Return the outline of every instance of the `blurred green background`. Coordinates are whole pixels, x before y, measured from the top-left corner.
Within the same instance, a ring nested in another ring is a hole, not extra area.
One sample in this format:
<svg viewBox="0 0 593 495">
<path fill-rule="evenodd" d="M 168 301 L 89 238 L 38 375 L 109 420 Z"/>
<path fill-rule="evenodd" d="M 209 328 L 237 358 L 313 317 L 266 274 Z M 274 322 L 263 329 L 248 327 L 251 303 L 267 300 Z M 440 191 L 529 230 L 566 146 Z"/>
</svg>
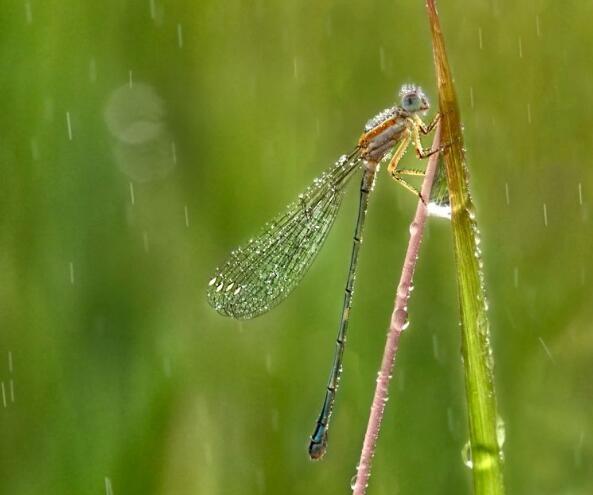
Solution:
<svg viewBox="0 0 593 495">
<path fill-rule="evenodd" d="M 309 461 L 305 450 L 322 398 L 333 350 L 355 216 L 358 188 L 352 183 L 341 213 L 321 255 L 292 297 L 269 314 L 244 323 L 222 318 L 206 304 L 205 287 L 214 269 L 237 244 L 244 242 L 341 154 L 352 148 L 366 119 L 393 102 L 401 83 L 415 81 L 436 97 L 428 24 L 422 1 L 124 1 L 1 1 L 0 39 L 0 494 L 264 494 L 347 493 L 359 454 L 415 200 L 381 173 L 370 207 L 350 327 L 342 384 L 332 425 L 328 456 L 318 464 Z M 591 22 L 593 6 L 586 2 L 457 1 L 440 3 L 440 13 L 461 105 L 472 185 L 480 223 L 495 356 L 499 409 L 506 426 L 505 475 L 509 494 L 593 494 L 593 274 L 591 208 L 593 181 Z M 421 252 L 410 306 L 411 324 L 402 340 L 369 494 L 471 494 L 471 473 L 460 458 L 467 432 L 451 236 L 446 220 L 431 218 Z"/>
</svg>

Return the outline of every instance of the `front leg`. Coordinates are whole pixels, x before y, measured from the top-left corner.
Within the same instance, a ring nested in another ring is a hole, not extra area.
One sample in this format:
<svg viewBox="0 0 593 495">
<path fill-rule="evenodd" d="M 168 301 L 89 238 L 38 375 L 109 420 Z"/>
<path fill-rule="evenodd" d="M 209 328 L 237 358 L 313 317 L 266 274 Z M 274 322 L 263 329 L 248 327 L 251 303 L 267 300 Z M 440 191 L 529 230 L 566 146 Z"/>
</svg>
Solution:
<svg viewBox="0 0 593 495">
<path fill-rule="evenodd" d="M 420 131 L 422 130 L 420 126 L 417 122 L 410 119 L 411 121 L 412 130 L 416 152 L 417 158 L 424 159 L 430 157 L 430 156 L 443 150 L 445 146 L 442 146 L 434 150 L 430 148 L 423 148 L 420 137 Z M 419 121 L 422 122 L 419 117 L 416 116 Z"/>
<path fill-rule="evenodd" d="M 419 128 L 422 134 L 426 135 L 432 131 L 440 119 L 440 113 L 437 113 L 432 120 L 427 126 L 417 114 L 414 115 L 414 119 L 415 123 Z"/>
<path fill-rule="evenodd" d="M 412 139 L 412 133 L 408 127 L 404 132 L 404 134 L 400 143 L 396 149 L 387 167 L 387 171 L 396 182 L 421 199 L 425 203 L 424 199 L 423 199 L 419 190 L 403 178 L 402 175 L 422 175 L 423 172 L 414 170 L 402 169 L 398 170 L 397 166 L 404 154 Z"/>
</svg>

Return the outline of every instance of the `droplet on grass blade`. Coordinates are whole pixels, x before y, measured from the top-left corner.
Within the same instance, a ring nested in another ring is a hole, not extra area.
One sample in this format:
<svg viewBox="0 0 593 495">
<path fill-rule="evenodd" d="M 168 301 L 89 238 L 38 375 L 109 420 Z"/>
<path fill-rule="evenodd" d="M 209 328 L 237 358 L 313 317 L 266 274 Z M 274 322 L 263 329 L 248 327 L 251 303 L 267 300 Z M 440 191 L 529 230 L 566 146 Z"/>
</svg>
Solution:
<svg viewBox="0 0 593 495">
<path fill-rule="evenodd" d="M 471 452 L 471 445 L 469 441 L 469 439 L 464 445 L 461 451 L 461 455 L 463 463 L 467 468 L 472 469 L 473 469 L 473 464 Z"/>
</svg>

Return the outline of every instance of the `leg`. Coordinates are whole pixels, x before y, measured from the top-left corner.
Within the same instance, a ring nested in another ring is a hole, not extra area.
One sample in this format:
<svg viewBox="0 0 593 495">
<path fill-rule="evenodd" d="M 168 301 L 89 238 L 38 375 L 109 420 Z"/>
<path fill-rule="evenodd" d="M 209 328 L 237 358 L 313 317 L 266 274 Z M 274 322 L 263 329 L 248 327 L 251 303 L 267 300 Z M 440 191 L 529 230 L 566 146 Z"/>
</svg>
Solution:
<svg viewBox="0 0 593 495">
<path fill-rule="evenodd" d="M 423 175 L 424 173 L 418 170 L 402 169 L 398 170 L 397 167 L 399 162 L 403 156 L 412 138 L 409 128 L 407 129 L 402 139 L 388 165 L 387 170 L 394 180 L 418 197 L 424 202 L 418 189 L 416 188 L 401 177 L 401 175 Z"/>
<path fill-rule="evenodd" d="M 410 184 L 401 177 L 403 175 L 417 176 L 424 177 L 426 172 L 416 169 L 407 169 L 397 168 L 392 175 L 392 176 L 397 182 L 416 195 L 418 195 L 424 203 L 424 200 L 420 192 L 417 188 Z"/>
<path fill-rule="evenodd" d="M 421 132 L 425 135 L 431 132 L 434 128 L 440 119 L 440 113 L 437 113 L 434 117 L 432 121 L 427 126 L 418 115 L 413 116 L 416 123 L 419 127 Z"/>
<path fill-rule="evenodd" d="M 424 177 L 425 175 L 425 171 L 417 169 L 404 169 L 400 168 L 396 171 L 401 175 L 407 175 Z"/>
<path fill-rule="evenodd" d="M 432 131 L 440 119 L 440 114 L 437 114 L 427 127 L 417 114 L 412 122 L 414 130 L 414 139 L 417 156 L 422 159 L 427 158 L 438 152 L 442 152 L 450 146 L 450 143 L 441 144 L 440 148 L 436 150 L 433 150 L 429 148 L 423 149 L 420 140 L 420 133 L 425 135 Z"/>
<path fill-rule="evenodd" d="M 424 149 L 421 142 L 420 137 L 420 133 L 421 129 L 420 125 L 415 122 L 414 121 L 412 130 L 413 134 L 415 147 L 418 158 L 422 159 L 430 157 L 430 156 L 443 150 L 445 146 L 442 146 L 435 150 L 429 149 L 431 148 Z"/>
<path fill-rule="evenodd" d="M 414 173 L 408 173 L 412 170 L 404 169 L 399 169 L 401 170 L 396 170 L 392 173 L 392 177 L 394 180 L 416 196 L 420 198 L 420 199 L 425 205 L 426 203 L 420 192 L 416 187 L 409 183 L 400 176 L 403 175 L 424 175 L 423 172 L 418 174 Z M 418 170 L 414 172 L 419 172 Z"/>
</svg>

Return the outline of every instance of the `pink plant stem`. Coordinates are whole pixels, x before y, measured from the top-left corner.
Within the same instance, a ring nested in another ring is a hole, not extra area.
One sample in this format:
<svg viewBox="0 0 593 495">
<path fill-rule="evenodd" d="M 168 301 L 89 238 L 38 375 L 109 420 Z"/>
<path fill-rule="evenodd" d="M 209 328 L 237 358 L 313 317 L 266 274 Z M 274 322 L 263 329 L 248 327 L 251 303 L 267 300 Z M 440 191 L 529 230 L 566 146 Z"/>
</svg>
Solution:
<svg viewBox="0 0 593 495">
<path fill-rule="evenodd" d="M 358 464 L 356 481 L 353 487 L 353 495 L 364 495 L 370 478 L 371 465 L 375 450 L 386 403 L 388 399 L 388 391 L 401 334 L 406 328 L 408 320 L 407 306 L 415 268 L 427 215 L 427 205 L 419 200 L 415 216 L 410 226 L 410 237 L 397 290 L 385 348 L 379 373 L 360 459 Z M 437 166 L 439 153 L 434 153 L 429 159 L 421 191 L 422 197 L 428 201 Z M 440 123 L 436 129 L 432 149 L 436 151 L 440 146 Z"/>
</svg>

